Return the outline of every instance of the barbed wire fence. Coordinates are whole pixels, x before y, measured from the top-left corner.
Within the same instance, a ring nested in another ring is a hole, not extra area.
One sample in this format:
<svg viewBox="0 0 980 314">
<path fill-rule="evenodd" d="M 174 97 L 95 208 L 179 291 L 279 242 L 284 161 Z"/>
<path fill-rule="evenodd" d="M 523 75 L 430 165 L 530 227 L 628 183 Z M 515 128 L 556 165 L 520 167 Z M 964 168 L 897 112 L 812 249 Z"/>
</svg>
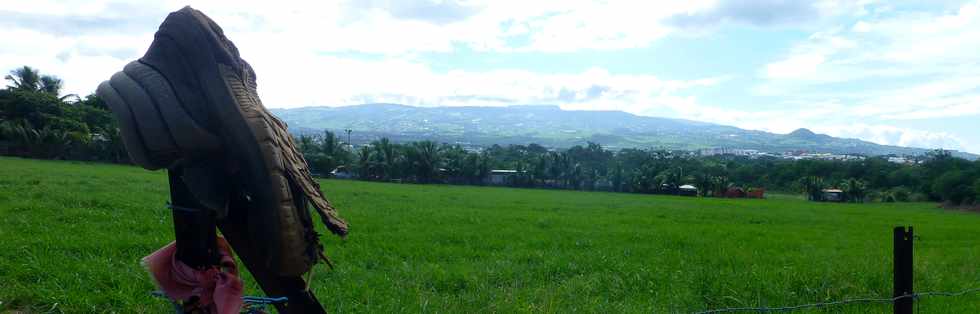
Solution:
<svg viewBox="0 0 980 314">
<path fill-rule="evenodd" d="M 807 309 L 823 308 L 853 304 L 884 303 L 892 304 L 899 300 L 908 299 L 917 300 L 924 297 L 932 297 L 936 296 L 943 297 L 957 297 L 980 293 L 980 288 L 975 288 L 954 292 L 928 292 L 908 294 L 892 298 L 860 298 L 818 303 L 814 303 L 791 306 L 773 307 L 741 307 L 725 308 L 696 312 L 695 314 L 735 313 L 740 312 L 757 312 L 761 313 L 772 312 L 789 312 Z"/>
<path fill-rule="evenodd" d="M 906 227 L 894 227 L 894 252 L 893 293 L 894 297 L 890 298 L 875 297 L 846 299 L 837 301 L 803 304 L 790 306 L 770 307 L 763 306 L 757 307 L 737 307 L 713 309 L 693 313 L 701 314 L 752 312 L 764 313 L 773 312 L 791 312 L 800 310 L 824 308 L 854 304 L 870 304 L 875 303 L 892 304 L 896 314 L 904 314 L 913 313 L 913 307 L 918 299 L 926 297 L 958 297 L 976 294 L 980 294 L 980 282 L 973 284 L 978 287 L 954 292 L 937 291 L 917 293 L 913 291 L 913 262 L 912 249 L 915 236 L 910 225 L 906 231 Z"/>
<path fill-rule="evenodd" d="M 905 227 L 895 227 L 894 232 L 894 282 L 893 293 L 895 297 L 889 298 L 875 297 L 844 299 L 844 300 L 775 307 L 739 307 L 723 308 L 694 312 L 696 314 L 736 313 L 743 312 L 771 313 L 776 312 L 791 312 L 800 310 L 825 308 L 855 304 L 893 304 L 895 313 L 912 313 L 916 300 L 929 297 L 958 297 L 978 294 L 980 297 L 980 282 L 974 284 L 975 288 L 952 292 L 936 291 L 914 293 L 912 287 L 912 245 L 915 237 L 910 226 L 906 232 Z M 265 313 L 266 306 L 286 302 L 286 298 L 274 298 L 245 296 L 243 300 L 244 304 L 243 313 Z M 181 306 L 177 303 L 173 303 L 177 313 L 183 313 Z M 159 291 L 151 293 L 155 296 L 166 298 L 166 295 Z"/>
</svg>

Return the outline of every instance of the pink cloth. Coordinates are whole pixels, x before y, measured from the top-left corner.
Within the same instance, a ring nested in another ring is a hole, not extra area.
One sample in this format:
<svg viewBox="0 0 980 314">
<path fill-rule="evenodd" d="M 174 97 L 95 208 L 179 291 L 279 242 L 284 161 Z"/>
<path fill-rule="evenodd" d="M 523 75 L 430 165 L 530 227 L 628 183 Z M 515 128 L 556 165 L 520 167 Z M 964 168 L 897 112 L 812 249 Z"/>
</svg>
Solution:
<svg viewBox="0 0 980 314">
<path fill-rule="evenodd" d="M 176 243 L 172 242 L 153 253 L 143 258 L 143 264 L 148 270 L 159 288 L 170 298 L 174 300 L 185 301 L 196 295 L 201 305 L 209 308 L 211 313 L 224 314 L 236 314 L 240 312 L 242 304 L 242 283 L 238 276 L 238 271 L 228 245 L 223 237 L 218 237 L 218 246 L 221 256 L 220 265 L 203 270 L 196 270 L 175 259 Z"/>
</svg>

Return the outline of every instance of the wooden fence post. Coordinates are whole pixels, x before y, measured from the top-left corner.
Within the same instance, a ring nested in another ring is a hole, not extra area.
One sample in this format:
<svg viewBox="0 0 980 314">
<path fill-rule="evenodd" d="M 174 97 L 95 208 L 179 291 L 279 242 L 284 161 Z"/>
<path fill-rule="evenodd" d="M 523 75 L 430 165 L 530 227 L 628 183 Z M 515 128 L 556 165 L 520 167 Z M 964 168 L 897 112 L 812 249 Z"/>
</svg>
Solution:
<svg viewBox="0 0 980 314">
<path fill-rule="evenodd" d="M 907 230 L 904 226 L 894 227 L 894 252 L 893 263 L 894 267 L 893 276 L 893 297 L 899 297 L 913 294 L 913 230 L 910 225 Z M 893 302 L 894 314 L 909 314 L 913 313 L 913 309 L 914 297 L 906 297 Z"/>
</svg>

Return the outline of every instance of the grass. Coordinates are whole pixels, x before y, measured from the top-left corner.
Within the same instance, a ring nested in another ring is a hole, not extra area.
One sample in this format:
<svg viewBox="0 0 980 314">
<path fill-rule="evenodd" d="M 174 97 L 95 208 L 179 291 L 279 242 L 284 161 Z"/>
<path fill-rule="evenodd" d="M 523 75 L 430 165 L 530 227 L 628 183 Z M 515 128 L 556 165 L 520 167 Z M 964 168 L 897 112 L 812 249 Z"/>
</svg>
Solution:
<svg viewBox="0 0 980 314">
<path fill-rule="evenodd" d="M 721 307 L 790 305 L 858 297 L 891 296 L 891 227 L 898 225 L 916 226 L 915 279 L 916 291 L 952 291 L 980 286 L 980 214 L 940 210 L 933 204 L 835 204 L 806 202 L 792 197 L 752 200 L 706 199 L 626 194 L 449 186 L 403 185 L 333 180 L 323 180 L 323 190 L 353 226 L 347 241 L 324 235 L 328 254 L 338 267 L 332 271 L 319 264 L 311 287 L 330 312 L 689 312 Z M 170 310 L 166 303 L 147 294 L 154 289 L 138 262 L 143 256 L 173 240 L 170 213 L 163 207 L 168 194 L 165 173 L 124 166 L 0 158 L 0 312 L 68 312 L 164 313 Z M 917 306 L 924 313 L 980 313 L 980 293 L 961 297 L 922 299 Z M 861 304 L 832 308 L 830 312 L 861 313 L 891 311 L 890 306 Z M 247 294 L 261 294 L 246 276 Z"/>
</svg>

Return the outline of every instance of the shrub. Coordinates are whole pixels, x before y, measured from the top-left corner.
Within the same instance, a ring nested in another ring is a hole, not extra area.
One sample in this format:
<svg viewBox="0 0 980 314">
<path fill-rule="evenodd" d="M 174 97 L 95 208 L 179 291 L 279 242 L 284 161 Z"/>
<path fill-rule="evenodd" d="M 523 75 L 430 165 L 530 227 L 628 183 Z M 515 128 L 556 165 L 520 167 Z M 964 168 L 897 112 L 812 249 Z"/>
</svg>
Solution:
<svg viewBox="0 0 980 314">
<path fill-rule="evenodd" d="M 915 193 L 910 194 L 909 199 L 910 202 L 926 202 L 930 201 L 929 197 L 927 194 L 919 192 L 915 192 Z"/>
<path fill-rule="evenodd" d="M 975 194 L 972 188 L 969 175 L 961 171 L 953 170 L 945 173 L 935 180 L 933 184 L 932 191 L 936 194 L 942 197 L 943 201 L 957 205 L 971 203 Z"/>
<path fill-rule="evenodd" d="M 889 192 L 884 192 L 883 194 L 882 192 L 881 202 L 891 203 L 896 202 L 896 198 L 893 193 Z"/>
<path fill-rule="evenodd" d="M 974 182 L 973 186 L 974 192 L 974 197 L 975 203 L 980 204 L 980 178 L 979 178 Z"/>
<path fill-rule="evenodd" d="M 890 193 L 893 198 L 893 201 L 900 202 L 906 202 L 910 201 L 911 191 L 907 188 L 903 186 L 893 187 L 895 188 L 890 189 Z"/>
</svg>

